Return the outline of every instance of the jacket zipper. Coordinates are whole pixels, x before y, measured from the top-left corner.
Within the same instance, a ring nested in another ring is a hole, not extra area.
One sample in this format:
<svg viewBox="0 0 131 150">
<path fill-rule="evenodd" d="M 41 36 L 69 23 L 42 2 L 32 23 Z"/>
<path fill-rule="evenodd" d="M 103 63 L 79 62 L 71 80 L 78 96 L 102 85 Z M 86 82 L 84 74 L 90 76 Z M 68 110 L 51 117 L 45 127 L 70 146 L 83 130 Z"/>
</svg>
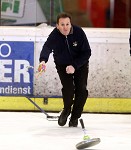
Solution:
<svg viewBox="0 0 131 150">
<path fill-rule="evenodd" d="M 73 63 L 73 59 L 70 48 L 67 36 L 66 37 L 66 41 L 69 54 L 70 54 L 72 63 Z"/>
</svg>

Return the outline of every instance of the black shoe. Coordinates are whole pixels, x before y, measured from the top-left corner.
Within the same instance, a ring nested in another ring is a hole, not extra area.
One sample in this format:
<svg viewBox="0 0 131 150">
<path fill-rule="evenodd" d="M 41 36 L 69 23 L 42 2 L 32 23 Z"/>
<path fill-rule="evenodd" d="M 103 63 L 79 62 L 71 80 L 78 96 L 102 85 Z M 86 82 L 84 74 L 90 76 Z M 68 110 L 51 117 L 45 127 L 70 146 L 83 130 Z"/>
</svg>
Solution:
<svg viewBox="0 0 131 150">
<path fill-rule="evenodd" d="M 78 119 L 71 119 L 69 122 L 69 127 L 77 127 L 78 125 Z"/>
<path fill-rule="evenodd" d="M 58 124 L 61 126 L 64 126 L 66 124 L 68 116 L 70 115 L 71 110 L 69 109 L 63 109 L 63 111 L 62 111 L 60 116 L 58 120 Z"/>
</svg>

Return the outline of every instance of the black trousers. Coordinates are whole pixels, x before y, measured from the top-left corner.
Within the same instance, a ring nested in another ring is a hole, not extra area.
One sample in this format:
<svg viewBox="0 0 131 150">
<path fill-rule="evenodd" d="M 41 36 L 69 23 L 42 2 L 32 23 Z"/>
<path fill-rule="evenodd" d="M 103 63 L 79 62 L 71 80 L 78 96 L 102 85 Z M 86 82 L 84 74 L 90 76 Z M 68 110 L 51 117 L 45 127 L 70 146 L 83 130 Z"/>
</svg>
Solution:
<svg viewBox="0 0 131 150">
<path fill-rule="evenodd" d="M 71 109 L 71 105 L 72 107 L 72 109 L 71 118 L 74 119 L 80 118 L 87 98 L 88 96 L 87 83 L 89 66 L 87 63 L 77 70 L 76 69 L 74 74 L 67 74 L 66 71 L 66 66 L 68 65 L 56 65 L 56 68 L 61 81 L 62 87 L 62 92 L 64 107 L 64 109 Z"/>
</svg>

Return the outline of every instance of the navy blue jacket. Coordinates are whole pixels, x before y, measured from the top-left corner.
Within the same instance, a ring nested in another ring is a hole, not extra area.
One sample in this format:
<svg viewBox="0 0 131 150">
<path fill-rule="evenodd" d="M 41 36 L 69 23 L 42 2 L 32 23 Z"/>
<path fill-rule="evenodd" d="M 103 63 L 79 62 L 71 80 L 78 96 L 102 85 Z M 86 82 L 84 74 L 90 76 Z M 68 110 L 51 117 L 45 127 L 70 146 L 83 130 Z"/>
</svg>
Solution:
<svg viewBox="0 0 131 150">
<path fill-rule="evenodd" d="M 85 64 L 88 63 L 89 59 L 91 55 L 91 50 L 86 36 L 82 28 L 72 25 L 72 27 L 69 35 L 66 36 L 60 33 L 60 31 L 56 28 L 52 31 L 47 39 L 47 40 L 43 46 L 42 51 L 41 51 L 39 60 L 40 62 L 43 61 L 47 62 L 49 57 L 50 53 L 53 52 L 54 62 L 59 65 L 71 65 L 76 69 L 78 69 Z"/>
</svg>

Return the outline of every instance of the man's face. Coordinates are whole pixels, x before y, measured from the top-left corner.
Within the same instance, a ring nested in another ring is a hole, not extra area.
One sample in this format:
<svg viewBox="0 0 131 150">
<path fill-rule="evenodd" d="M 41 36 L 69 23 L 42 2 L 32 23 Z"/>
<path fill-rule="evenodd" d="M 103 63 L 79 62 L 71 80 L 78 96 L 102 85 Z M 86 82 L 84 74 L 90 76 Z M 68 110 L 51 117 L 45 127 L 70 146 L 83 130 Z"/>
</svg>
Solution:
<svg viewBox="0 0 131 150">
<path fill-rule="evenodd" d="M 69 18 L 61 18 L 60 17 L 59 22 L 56 27 L 57 27 L 57 28 L 63 35 L 67 36 L 70 32 L 71 27 L 71 23 Z"/>
</svg>

